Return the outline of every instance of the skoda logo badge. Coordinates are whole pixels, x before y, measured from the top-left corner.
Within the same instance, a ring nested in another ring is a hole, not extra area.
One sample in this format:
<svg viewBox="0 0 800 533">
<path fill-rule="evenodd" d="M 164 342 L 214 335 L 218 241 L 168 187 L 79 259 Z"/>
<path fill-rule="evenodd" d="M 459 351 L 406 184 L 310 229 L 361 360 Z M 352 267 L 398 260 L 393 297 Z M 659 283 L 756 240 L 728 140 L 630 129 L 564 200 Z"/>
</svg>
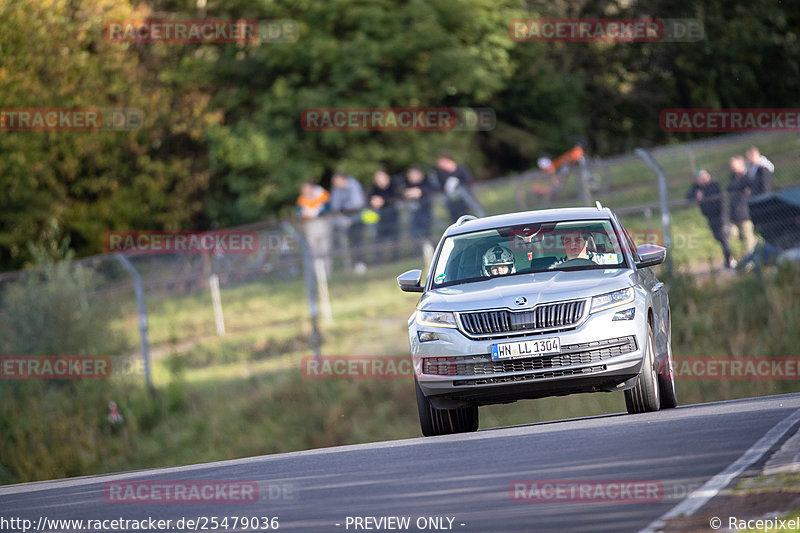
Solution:
<svg viewBox="0 0 800 533">
<path fill-rule="evenodd" d="M 515 303 L 520 306 L 523 305 L 527 303 L 527 300 L 524 296 L 520 296 L 515 299 Z"/>
</svg>

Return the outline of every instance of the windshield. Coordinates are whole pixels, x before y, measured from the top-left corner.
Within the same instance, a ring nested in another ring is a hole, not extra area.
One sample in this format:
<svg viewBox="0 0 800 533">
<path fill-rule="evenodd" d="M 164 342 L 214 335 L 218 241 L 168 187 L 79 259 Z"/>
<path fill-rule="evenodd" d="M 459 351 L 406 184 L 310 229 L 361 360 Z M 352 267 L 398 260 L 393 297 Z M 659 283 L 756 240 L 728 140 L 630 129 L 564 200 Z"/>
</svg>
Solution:
<svg viewBox="0 0 800 533">
<path fill-rule="evenodd" d="M 467 282 L 480 281 L 496 277 L 557 270 L 578 270 L 622 268 L 627 264 L 617 234 L 609 220 L 584 220 L 580 221 L 565 221 L 502 227 L 447 237 L 444 242 L 434 268 L 433 287 L 437 288 Z"/>
</svg>

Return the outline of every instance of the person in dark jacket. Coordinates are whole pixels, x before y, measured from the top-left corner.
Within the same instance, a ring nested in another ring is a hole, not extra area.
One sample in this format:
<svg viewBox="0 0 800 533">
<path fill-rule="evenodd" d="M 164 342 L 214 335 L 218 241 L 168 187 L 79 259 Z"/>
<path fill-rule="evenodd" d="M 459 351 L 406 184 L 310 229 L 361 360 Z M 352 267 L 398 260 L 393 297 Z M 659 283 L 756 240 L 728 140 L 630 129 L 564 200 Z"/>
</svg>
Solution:
<svg viewBox="0 0 800 533">
<path fill-rule="evenodd" d="M 373 174 L 374 184 L 370 192 L 369 205 L 379 216 L 376 231 L 376 244 L 382 244 L 384 248 L 391 247 L 390 258 L 395 261 L 398 256 L 398 250 L 395 244 L 399 233 L 399 216 L 397 208 L 397 202 L 399 198 L 393 179 L 385 170 L 380 169 Z M 376 253 L 378 263 L 382 261 L 385 256 L 379 249 Z"/>
<path fill-rule="evenodd" d="M 736 268 L 736 263 L 732 256 L 728 239 L 728 231 L 727 216 L 720 186 L 718 182 L 712 179 L 710 173 L 704 168 L 695 173 L 695 181 L 687 193 L 686 198 L 691 201 L 696 201 L 700 208 L 701 212 L 707 220 L 714 237 L 722 247 L 726 268 Z"/>
<path fill-rule="evenodd" d="M 445 193 L 447 208 L 454 223 L 461 216 L 470 212 L 469 208 L 465 200 L 463 199 L 462 194 L 471 194 L 472 175 L 469 167 L 463 164 L 458 164 L 454 159 L 453 155 L 448 151 L 444 151 L 439 154 L 436 163 L 438 179 Z"/>
<path fill-rule="evenodd" d="M 748 202 L 749 198 L 752 194 L 751 183 L 746 174 L 745 157 L 737 155 L 730 158 L 731 177 L 727 189 L 730 202 L 730 212 L 731 230 L 735 230 L 745 247 L 745 256 L 754 250 L 756 243 L 753 224 L 750 218 Z"/>
<path fill-rule="evenodd" d="M 410 213 L 410 229 L 409 234 L 412 239 L 424 238 L 430 238 L 433 219 L 433 205 L 432 196 L 437 192 L 437 188 L 433 185 L 420 166 L 412 166 L 406 171 L 405 186 L 403 196 L 408 202 L 408 206 Z"/>
<path fill-rule="evenodd" d="M 766 157 L 762 155 L 757 147 L 753 146 L 747 150 L 746 155 L 748 166 L 747 171 L 747 175 L 751 182 L 751 191 L 753 196 L 771 192 L 773 187 L 773 178 L 774 166 Z"/>
</svg>

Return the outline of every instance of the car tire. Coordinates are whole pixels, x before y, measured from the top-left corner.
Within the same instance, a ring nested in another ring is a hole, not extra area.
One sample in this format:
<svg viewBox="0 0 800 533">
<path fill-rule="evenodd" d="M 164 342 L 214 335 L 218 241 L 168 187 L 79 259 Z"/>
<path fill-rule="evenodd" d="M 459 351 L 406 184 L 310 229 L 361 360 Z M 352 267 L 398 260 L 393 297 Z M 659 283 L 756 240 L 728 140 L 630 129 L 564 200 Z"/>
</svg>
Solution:
<svg viewBox="0 0 800 533">
<path fill-rule="evenodd" d="M 678 404 L 676 387 L 674 373 L 674 366 L 671 345 L 671 320 L 669 326 L 669 331 L 667 341 L 667 355 L 664 366 L 661 370 L 659 377 L 659 383 L 661 396 L 661 400 L 660 404 L 661 408 L 675 408 Z"/>
<path fill-rule="evenodd" d="M 423 393 L 415 376 L 415 388 L 421 428 L 423 436 L 432 436 L 477 431 L 479 422 L 478 407 L 473 406 L 451 409 L 437 409 L 433 407 L 427 397 Z"/>
<path fill-rule="evenodd" d="M 654 335 L 652 327 L 648 320 L 648 332 L 644 357 L 636 385 L 631 389 L 624 391 L 626 407 L 629 414 L 633 414 L 657 411 L 660 407 L 660 396 L 658 374 L 655 362 L 654 343 Z"/>
</svg>

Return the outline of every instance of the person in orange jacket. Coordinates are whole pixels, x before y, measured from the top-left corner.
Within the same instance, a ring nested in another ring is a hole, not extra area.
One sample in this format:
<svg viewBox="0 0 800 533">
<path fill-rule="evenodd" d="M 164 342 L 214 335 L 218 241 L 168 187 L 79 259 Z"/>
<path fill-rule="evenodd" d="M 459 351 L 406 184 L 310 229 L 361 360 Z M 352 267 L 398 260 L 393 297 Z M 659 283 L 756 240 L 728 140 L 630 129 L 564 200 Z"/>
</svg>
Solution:
<svg viewBox="0 0 800 533">
<path fill-rule="evenodd" d="M 304 182 L 301 188 L 301 192 L 296 201 L 297 211 L 298 215 L 304 219 L 317 218 L 327 212 L 330 206 L 330 196 L 329 192 L 319 185 L 310 182 Z"/>
</svg>

